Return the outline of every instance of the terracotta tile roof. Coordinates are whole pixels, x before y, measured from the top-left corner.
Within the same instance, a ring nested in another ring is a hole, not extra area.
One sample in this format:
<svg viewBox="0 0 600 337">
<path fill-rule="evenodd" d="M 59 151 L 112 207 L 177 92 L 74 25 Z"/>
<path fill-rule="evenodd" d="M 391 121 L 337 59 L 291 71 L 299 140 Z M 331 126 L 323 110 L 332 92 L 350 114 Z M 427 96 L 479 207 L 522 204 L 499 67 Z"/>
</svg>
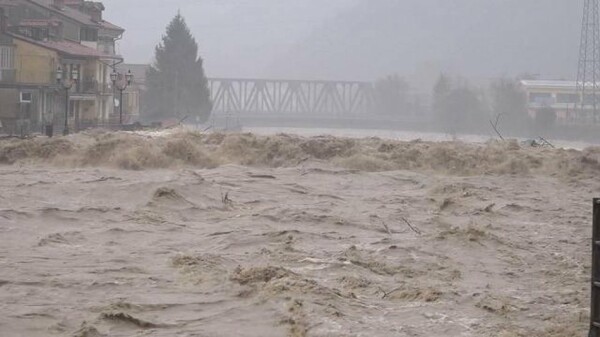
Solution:
<svg viewBox="0 0 600 337">
<path fill-rule="evenodd" d="M 112 55 L 103 53 L 95 49 L 87 47 L 78 43 L 66 40 L 58 41 L 39 41 L 16 34 L 7 32 L 6 34 L 14 38 L 18 39 L 52 50 L 56 51 L 67 56 L 80 57 L 105 58 L 108 59 L 122 59 L 122 57 L 117 55 Z"/>
<path fill-rule="evenodd" d="M 98 57 L 99 58 L 119 58 L 112 55 L 105 54 L 95 49 L 87 47 L 77 43 L 64 40 L 62 41 L 54 41 L 42 42 L 42 45 L 50 49 L 53 49 L 61 53 L 73 56 Z"/>
<path fill-rule="evenodd" d="M 124 32 L 125 30 L 125 29 L 121 27 L 104 20 L 101 22 L 96 23 L 101 27 L 107 29 L 117 30 L 120 31 Z"/>
</svg>

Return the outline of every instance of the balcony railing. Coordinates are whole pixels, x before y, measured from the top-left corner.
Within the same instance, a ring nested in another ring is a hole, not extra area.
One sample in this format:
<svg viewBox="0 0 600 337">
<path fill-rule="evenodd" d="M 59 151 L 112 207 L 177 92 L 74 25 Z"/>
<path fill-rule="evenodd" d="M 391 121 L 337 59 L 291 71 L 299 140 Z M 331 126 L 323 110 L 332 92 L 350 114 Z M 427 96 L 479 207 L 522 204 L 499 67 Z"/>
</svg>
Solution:
<svg viewBox="0 0 600 337">
<path fill-rule="evenodd" d="M 93 95 L 102 94 L 107 94 L 112 93 L 110 86 L 106 83 L 100 83 L 94 80 L 83 80 L 78 83 L 76 91 L 77 93 L 86 94 L 95 94 Z"/>
</svg>

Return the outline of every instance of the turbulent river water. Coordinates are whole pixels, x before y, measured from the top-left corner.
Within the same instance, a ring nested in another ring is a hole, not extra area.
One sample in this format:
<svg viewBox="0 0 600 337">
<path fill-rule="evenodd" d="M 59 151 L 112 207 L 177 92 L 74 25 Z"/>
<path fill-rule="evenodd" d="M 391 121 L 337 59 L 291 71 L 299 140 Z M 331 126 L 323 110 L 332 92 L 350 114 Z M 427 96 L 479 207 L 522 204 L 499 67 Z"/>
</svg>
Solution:
<svg viewBox="0 0 600 337">
<path fill-rule="evenodd" d="M 600 148 L 573 146 L 569 149 L 528 148 L 516 141 L 500 142 L 482 139 L 472 143 L 415 135 L 312 131 L 256 129 L 252 133 L 202 134 L 181 130 L 159 133 L 116 133 L 96 131 L 56 139 L 0 140 L 0 336 L 94 336 L 495 336 L 583 336 L 587 325 L 589 300 L 591 201 L 600 188 Z"/>
</svg>

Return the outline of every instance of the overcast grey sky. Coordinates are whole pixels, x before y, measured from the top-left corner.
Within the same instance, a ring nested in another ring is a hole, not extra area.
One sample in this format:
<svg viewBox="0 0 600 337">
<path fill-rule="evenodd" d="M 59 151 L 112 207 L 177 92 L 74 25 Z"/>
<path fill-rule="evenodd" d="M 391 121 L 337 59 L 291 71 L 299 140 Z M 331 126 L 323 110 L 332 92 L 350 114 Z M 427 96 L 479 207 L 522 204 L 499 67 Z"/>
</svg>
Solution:
<svg viewBox="0 0 600 337">
<path fill-rule="evenodd" d="M 152 60 L 154 47 L 160 40 L 167 24 L 179 9 L 185 18 L 200 46 L 200 52 L 205 60 L 208 74 L 214 76 L 253 77 L 266 75 L 266 70 L 277 58 L 286 53 L 311 33 L 314 27 L 322 24 L 334 16 L 341 10 L 353 6 L 357 1 L 349 0 L 168 0 L 103 0 L 106 7 L 105 18 L 128 29 L 120 46 L 121 51 L 129 62 L 148 62 Z"/>
<path fill-rule="evenodd" d="M 350 79 L 371 80 L 394 72 L 415 79 L 430 78 L 443 71 L 479 78 L 516 75 L 523 72 L 538 73 L 547 78 L 573 78 L 576 70 L 582 4 L 577 0 L 254 0 L 104 0 L 106 7 L 105 18 L 128 29 L 119 47 L 128 62 L 151 62 L 154 49 L 171 18 L 181 10 L 198 42 L 209 76 Z"/>
</svg>

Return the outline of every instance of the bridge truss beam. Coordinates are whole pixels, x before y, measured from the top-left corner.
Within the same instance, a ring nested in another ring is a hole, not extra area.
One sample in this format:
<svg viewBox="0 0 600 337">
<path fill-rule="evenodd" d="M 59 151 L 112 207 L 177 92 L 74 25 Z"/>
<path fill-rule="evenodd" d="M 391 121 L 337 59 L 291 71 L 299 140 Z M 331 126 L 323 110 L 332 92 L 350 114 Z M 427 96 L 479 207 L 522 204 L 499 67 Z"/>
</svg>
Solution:
<svg viewBox="0 0 600 337">
<path fill-rule="evenodd" d="M 365 82 L 278 80 L 246 79 L 234 79 L 212 78 L 209 82 L 213 104 L 213 113 L 256 113 L 290 115 L 354 117 L 367 114 L 373 106 L 373 87 L 371 83 Z"/>
</svg>

